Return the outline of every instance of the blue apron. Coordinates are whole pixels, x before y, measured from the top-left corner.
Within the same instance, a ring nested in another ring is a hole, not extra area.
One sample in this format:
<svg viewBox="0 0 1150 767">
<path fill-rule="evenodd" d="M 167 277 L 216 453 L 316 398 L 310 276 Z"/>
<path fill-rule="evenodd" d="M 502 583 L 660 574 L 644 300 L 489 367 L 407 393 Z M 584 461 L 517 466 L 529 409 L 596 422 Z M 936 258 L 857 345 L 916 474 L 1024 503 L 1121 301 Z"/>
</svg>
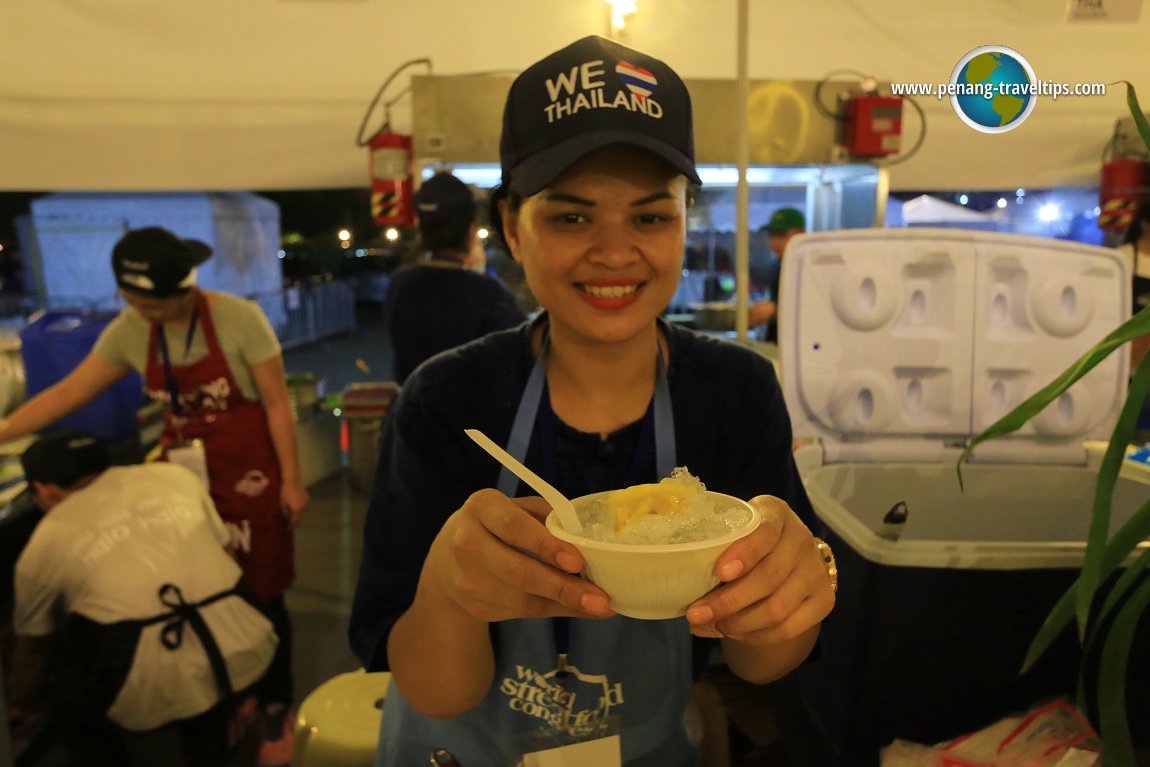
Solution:
<svg viewBox="0 0 1150 767">
<path fill-rule="evenodd" d="M 623 761 L 627 767 L 698 767 L 697 751 L 687 739 L 682 717 L 692 694 L 691 636 L 685 618 L 659 621 L 645 621 L 618 616 L 607 619 L 516 619 L 491 624 L 497 664 L 493 686 L 479 706 L 446 722 L 428 718 L 413 710 L 394 683 L 390 683 L 385 700 L 376 767 L 403 767 L 427 763 L 433 748 L 447 748 L 463 767 L 514 767 L 522 756 L 524 739 L 575 739 L 588 735 L 609 716 L 618 723 Z M 547 408 L 545 366 L 549 341 L 545 337 L 517 410 L 506 450 L 522 461 L 526 457 L 541 406 Z M 675 465 L 674 425 L 666 371 L 660 354 L 652 411 L 657 475 L 668 476 Z M 519 480 L 505 468 L 496 487 L 507 496 L 516 497 Z M 553 439 L 543 452 L 556 452 Z M 634 481 L 655 481 L 656 476 Z"/>
</svg>

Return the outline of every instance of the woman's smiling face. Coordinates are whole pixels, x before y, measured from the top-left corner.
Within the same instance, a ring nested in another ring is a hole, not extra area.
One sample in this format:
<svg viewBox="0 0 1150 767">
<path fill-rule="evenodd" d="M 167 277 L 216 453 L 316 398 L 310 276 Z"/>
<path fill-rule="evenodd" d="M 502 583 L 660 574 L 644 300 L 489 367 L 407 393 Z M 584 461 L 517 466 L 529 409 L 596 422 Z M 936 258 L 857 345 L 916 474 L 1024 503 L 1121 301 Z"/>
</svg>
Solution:
<svg viewBox="0 0 1150 767">
<path fill-rule="evenodd" d="M 638 148 L 608 147 L 581 159 L 543 191 L 524 200 L 518 211 L 504 211 L 504 229 L 511 252 L 524 269 L 527 281 L 537 301 L 548 311 L 551 322 L 591 341 L 614 342 L 627 340 L 648 329 L 673 298 L 681 274 L 686 232 L 687 179 L 655 156 Z"/>
</svg>

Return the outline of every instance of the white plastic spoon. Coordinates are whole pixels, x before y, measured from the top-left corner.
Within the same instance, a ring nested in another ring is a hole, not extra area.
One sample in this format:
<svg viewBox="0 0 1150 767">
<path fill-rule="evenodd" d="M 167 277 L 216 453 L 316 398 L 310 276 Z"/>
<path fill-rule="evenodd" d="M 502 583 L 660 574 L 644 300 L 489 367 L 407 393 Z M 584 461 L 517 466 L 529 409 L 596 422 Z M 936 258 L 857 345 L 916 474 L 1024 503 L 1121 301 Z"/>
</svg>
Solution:
<svg viewBox="0 0 1150 767">
<path fill-rule="evenodd" d="M 582 525 L 574 506 L 569 499 L 495 443 L 478 429 L 465 429 L 466 434 L 493 457 L 536 491 L 551 505 L 558 515 L 564 529 L 578 535 L 582 535 Z"/>
</svg>

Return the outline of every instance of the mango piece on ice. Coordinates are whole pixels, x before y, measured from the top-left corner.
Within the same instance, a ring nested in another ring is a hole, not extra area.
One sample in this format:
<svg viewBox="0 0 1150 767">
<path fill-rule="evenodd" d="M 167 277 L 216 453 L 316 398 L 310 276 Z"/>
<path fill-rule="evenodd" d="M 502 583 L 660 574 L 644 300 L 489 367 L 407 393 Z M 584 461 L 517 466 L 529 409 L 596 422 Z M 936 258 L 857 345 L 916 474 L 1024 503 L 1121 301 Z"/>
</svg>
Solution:
<svg viewBox="0 0 1150 767">
<path fill-rule="evenodd" d="M 670 516 L 681 510 L 686 504 L 693 491 L 679 483 L 664 482 L 641 484 L 614 491 L 607 495 L 605 502 L 613 517 L 616 532 L 620 531 L 639 518 L 648 514 Z"/>
</svg>

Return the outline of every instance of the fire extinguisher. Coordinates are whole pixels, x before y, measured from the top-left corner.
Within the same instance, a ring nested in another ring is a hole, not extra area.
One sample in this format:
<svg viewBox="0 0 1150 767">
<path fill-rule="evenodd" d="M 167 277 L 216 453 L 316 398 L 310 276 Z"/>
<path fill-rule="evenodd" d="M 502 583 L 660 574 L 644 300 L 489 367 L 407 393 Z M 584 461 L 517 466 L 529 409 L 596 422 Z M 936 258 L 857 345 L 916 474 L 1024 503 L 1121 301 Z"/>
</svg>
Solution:
<svg viewBox="0 0 1150 767">
<path fill-rule="evenodd" d="M 393 132 L 390 127 L 390 106 L 411 89 L 406 89 L 399 96 L 383 105 L 385 116 L 382 127 L 365 140 L 365 130 L 371 115 L 389 85 L 401 71 L 412 65 L 425 64 L 430 71 L 431 65 L 430 59 L 416 59 L 405 63 L 392 72 L 377 92 L 365 114 L 357 135 L 357 145 L 369 148 L 369 165 L 371 212 L 375 223 L 380 226 L 413 228 L 415 224 L 414 208 L 412 200 L 414 191 L 414 164 L 412 136 Z"/>
<path fill-rule="evenodd" d="M 1137 212 L 1139 201 L 1150 200 L 1150 160 L 1115 150 L 1116 137 L 1112 137 L 1104 151 L 1101 172 L 1099 198 L 1100 211 L 1097 223 L 1099 228 L 1121 233 L 1127 231 Z"/>
<path fill-rule="evenodd" d="M 370 196 L 372 218 L 380 226 L 414 227 L 414 211 L 412 200 L 414 185 L 412 168 L 413 162 L 412 136 L 391 132 L 386 127 L 374 135 L 369 142 L 369 166 L 371 183 Z"/>
</svg>

